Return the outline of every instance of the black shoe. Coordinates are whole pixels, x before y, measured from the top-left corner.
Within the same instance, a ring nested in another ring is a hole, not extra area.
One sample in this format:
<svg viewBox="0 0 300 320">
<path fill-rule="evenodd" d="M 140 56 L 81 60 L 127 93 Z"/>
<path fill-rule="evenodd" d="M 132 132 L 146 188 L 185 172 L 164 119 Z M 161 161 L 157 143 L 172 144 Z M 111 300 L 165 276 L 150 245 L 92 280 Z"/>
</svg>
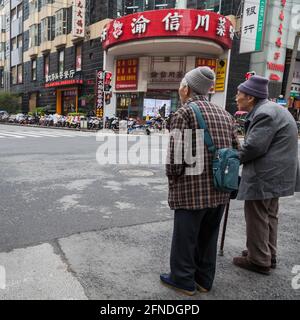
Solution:
<svg viewBox="0 0 300 320">
<path fill-rule="evenodd" d="M 167 286 L 180 292 L 190 296 L 194 295 L 196 292 L 195 287 L 187 287 L 177 284 L 172 280 L 171 279 L 170 274 L 161 274 L 160 277 L 160 279 L 164 285 L 168 285 Z"/>
<path fill-rule="evenodd" d="M 249 261 L 248 261 L 247 257 L 234 257 L 233 260 L 233 264 L 241 268 L 245 269 L 258 273 L 266 275 L 270 275 L 270 267 L 266 267 L 257 265 Z"/>
<path fill-rule="evenodd" d="M 271 260 L 271 266 L 269 266 L 273 269 L 276 269 L 277 263 L 277 261 L 276 256 L 272 255 Z M 245 257 L 249 256 L 248 255 L 248 250 L 243 250 L 242 252 L 242 256 Z"/>
<path fill-rule="evenodd" d="M 209 290 L 205 288 L 195 281 L 196 288 L 199 292 L 204 293 L 210 292 L 209 291 Z"/>
</svg>

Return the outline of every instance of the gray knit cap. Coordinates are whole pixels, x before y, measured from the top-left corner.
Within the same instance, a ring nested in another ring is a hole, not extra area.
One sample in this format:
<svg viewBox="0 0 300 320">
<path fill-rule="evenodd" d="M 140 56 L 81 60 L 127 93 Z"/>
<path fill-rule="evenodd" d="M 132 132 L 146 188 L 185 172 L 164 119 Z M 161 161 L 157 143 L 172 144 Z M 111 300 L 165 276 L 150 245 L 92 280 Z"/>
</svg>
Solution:
<svg viewBox="0 0 300 320">
<path fill-rule="evenodd" d="M 189 87 L 196 93 L 202 95 L 206 95 L 210 92 L 209 91 L 214 84 L 215 80 L 215 75 L 214 71 L 210 68 L 205 66 L 201 67 L 198 67 L 186 73 L 185 78 L 187 82 Z"/>
<path fill-rule="evenodd" d="M 246 94 L 260 99 L 264 99 L 268 98 L 269 92 L 268 93 L 268 88 L 269 80 L 266 78 L 258 75 L 254 75 L 246 81 L 242 83 L 238 86 L 238 90 Z"/>
</svg>

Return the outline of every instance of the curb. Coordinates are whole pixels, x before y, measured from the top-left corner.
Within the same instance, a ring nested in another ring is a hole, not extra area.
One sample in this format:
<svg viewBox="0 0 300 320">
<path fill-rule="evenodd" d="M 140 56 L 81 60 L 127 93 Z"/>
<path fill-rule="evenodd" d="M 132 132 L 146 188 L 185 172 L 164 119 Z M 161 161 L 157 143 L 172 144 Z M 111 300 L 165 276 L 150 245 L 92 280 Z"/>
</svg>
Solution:
<svg viewBox="0 0 300 320">
<path fill-rule="evenodd" d="M 92 129 L 69 128 L 63 127 L 45 126 L 35 125 L 29 124 L 23 125 L 12 123 L 2 123 L 0 122 L 1 125 L 13 126 L 24 127 L 42 128 L 45 129 L 56 129 L 68 131 L 74 131 L 91 132 L 97 132 L 101 130 L 103 129 L 98 130 Z"/>
</svg>

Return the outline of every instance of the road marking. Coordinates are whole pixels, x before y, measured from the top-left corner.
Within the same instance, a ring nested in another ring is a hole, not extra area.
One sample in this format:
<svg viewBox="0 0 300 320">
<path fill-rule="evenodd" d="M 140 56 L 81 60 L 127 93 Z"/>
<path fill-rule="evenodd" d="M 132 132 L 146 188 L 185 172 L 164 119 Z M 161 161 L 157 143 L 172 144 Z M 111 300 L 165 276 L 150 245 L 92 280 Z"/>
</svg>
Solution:
<svg viewBox="0 0 300 320">
<path fill-rule="evenodd" d="M 8 131 L 10 132 L 6 132 L 4 133 L 12 134 L 16 134 L 22 136 L 26 136 L 40 138 L 42 137 L 39 135 L 34 134 L 30 133 L 20 132 L 14 133 L 16 132 L 12 132 Z"/>
<path fill-rule="evenodd" d="M 14 134 L 10 134 L 1 132 L 0 135 L 8 137 L 11 137 L 21 139 L 26 137 Z"/>
<path fill-rule="evenodd" d="M 18 139 L 27 137 L 38 138 L 46 137 L 55 138 L 65 137 L 69 138 L 82 137 L 95 137 L 95 133 L 75 132 L 60 132 L 54 131 L 56 132 L 35 131 L 34 130 L 19 132 L 21 131 L 1 131 L 0 129 L 0 137 L 3 138 L 18 138 Z"/>
</svg>

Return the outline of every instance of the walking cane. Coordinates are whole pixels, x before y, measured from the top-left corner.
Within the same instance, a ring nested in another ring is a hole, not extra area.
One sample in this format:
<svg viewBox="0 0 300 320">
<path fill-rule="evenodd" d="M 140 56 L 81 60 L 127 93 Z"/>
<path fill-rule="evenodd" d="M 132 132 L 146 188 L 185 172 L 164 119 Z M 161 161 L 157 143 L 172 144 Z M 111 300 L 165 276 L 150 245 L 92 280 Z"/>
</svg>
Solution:
<svg viewBox="0 0 300 320">
<path fill-rule="evenodd" d="M 219 256 L 223 256 L 224 254 L 224 246 L 225 236 L 227 224 L 228 217 L 229 211 L 230 202 L 228 202 L 225 207 L 225 212 L 223 226 L 221 241 L 219 253 Z"/>
</svg>

